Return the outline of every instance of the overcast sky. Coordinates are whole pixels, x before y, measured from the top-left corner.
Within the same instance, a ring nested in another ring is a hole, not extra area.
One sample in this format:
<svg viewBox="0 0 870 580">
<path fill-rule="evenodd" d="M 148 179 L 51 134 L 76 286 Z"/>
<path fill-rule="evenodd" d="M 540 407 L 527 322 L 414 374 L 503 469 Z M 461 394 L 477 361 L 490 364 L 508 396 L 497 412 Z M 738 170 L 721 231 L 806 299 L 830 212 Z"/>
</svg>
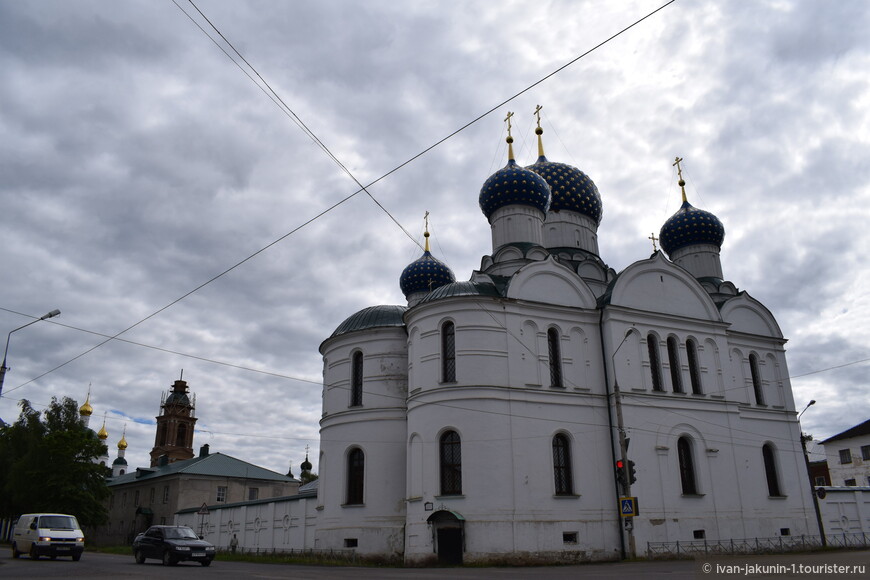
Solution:
<svg viewBox="0 0 870 580">
<path fill-rule="evenodd" d="M 651 254 L 654 233 L 681 204 L 672 160 L 681 155 L 690 203 L 718 215 L 727 230 L 721 256 L 725 277 L 770 308 L 787 338 L 788 365 L 798 411 L 812 398 L 818 403 L 803 416 L 803 429 L 822 439 L 870 418 L 868 387 L 870 203 L 870 21 L 866 1 L 719 2 L 679 0 L 505 105 L 500 104 L 662 5 L 664 1 L 299 2 L 199 0 L 198 7 L 361 183 L 370 183 L 493 108 L 491 113 L 368 189 L 417 242 L 422 242 L 424 212 L 429 211 L 433 253 L 465 281 L 491 248 L 489 227 L 477 204 L 480 185 L 506 161 L 504 116 L 513 110 L 517 160 L 528 165 L 536 159 L 533 110 L 540 103 L 547 157 L 577 166 L 596 181 L 605 211 L 599 233 L 601 258 L 617 271 Z M 93 347 L 177 300 L 357 191 L 355 183 L 187 17 L 220 39 L 188 0 L 0 2 L 0 336 L 57 307 L 63 315 L 12 334 L 0 418 L 12 422 L 24 397 L 40 409 L 57 395 L 83 402 L 90 386 L 95 430 L 106 416 L 111 458 L 125 426 L 130 467 L 148 465 L 161 396 L 182 373 L 196 397 L 197 429 L 194 442 L 277 471 L 297 474 L 308 444 L 317 470 L 322 367 L 318 346 L 345 318 L 368 305 L 405 303 L 397 277 L 422 251 L 365 193 L 354 197 L 136 327 L 98 349 Z"/>
</svg>

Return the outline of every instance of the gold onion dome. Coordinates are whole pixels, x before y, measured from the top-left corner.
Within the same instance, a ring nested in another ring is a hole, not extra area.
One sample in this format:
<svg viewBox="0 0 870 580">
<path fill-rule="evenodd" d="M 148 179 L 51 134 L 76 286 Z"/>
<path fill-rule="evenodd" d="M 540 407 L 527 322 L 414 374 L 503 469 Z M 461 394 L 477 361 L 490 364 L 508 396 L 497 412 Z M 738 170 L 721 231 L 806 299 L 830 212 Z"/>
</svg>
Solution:
<svg viewBox="0 0 870 580">
<path fill-rule="evenodd" d="M 107 432 L 105 425 L 105 421 L 102 426 L 98 432 L 97 435 L 99 439 L 105 441 L 108 437 L 108 430 Z"/>
<path fill-rule="evenodd" d="M 88 395 L 84 404 L 79 408 L 79 412 L 80 416 L 87 417 L 91 416 L 93 412 L 93 408 L 89 402 L 89 395 Z"/>
<path fill-rule="evenodd" d="M 121 439 L 118 443 L 117 446 L 119 450 L 125 450 L 128 446 L 128 444 L 125 437 L 125 430 L 124 432 Z"/>
</svg>

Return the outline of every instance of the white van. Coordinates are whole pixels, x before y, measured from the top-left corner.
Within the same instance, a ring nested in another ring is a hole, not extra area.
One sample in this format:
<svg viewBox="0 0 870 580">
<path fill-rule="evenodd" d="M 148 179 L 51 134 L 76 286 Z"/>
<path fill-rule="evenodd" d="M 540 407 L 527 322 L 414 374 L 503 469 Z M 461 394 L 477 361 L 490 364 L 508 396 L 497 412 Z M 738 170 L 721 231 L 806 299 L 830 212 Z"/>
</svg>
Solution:
<svg viewBox="0 0 870 580">
<path fill-rule="evenodd" d="M 12 542 L 12 558 L 17 558 L 23 553 L 28 553 L 31 559 L 37 559 L 44 554 L 54 559 L 59 556 L 69 556 L 75 561 L 79 561 L 84 550 L 84 536 L 74 515 L 43 513 L 41 514 L 25 514 L 20 517 L 15 524 Z"/>
</svg>

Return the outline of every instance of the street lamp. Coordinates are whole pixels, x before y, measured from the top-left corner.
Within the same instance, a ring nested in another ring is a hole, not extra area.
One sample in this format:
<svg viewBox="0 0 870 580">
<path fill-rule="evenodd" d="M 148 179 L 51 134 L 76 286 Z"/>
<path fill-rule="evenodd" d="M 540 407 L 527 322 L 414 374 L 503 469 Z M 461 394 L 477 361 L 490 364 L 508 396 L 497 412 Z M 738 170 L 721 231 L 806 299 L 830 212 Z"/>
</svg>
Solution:
<svg viewBox="0 0 870 580">
<path fill-rule="evenodd" d="M 611 365 L 614 375 L 613 394 L 617 420 L 617 428 L 619 437 L 620 459 L 617 469 L 623 469 L 622 490 L 626 497 L 631 497 L 631 481 L 630 464 L 627 458 L 628 440 L 626 436 L 623 418 L 621 400 L 622 395 L 618 384 L 617 369 L 615 363 L 615 356 L 631 334 L 632 330 L 628 329 L 620 343 L 611 355 Z M 628 532 L 629 557 L 633 559 L 636 555 L 635 540 L 633 532 L 633 518 L 625 518 L 624 529 Z M 617 503 L 620 519 L 622 515 L 619 500 Z"/>
<path fill-rule="evenodd" d="M 40 321 L 55 317 L 61 314 L 60 310 L 56 309 L 29 323 L 14 329 L 8 333 L 2 364 L 0 367 L 0 396 L 2 396 L 2 391 L 6 373 L 9 369 L 6 364 L 10 338 L 12 333 L 27 327 Z"/>
<path fill-rule="evenodd" d="M 827 543 L 817 494 L 811 471 L 806 442 L 810 440 L 810 436 L 803 433 L 801 428 L 800 440 L 805 460 L 805 464 L 810 484 L 810 488 L 817 520 L 821 541 L 823 547 L 827 546 Z M 808 408 L 817 402 L 811 399 L 809 402 L 797 417 L 798 421 L 802 415 Z"/>
</svg>

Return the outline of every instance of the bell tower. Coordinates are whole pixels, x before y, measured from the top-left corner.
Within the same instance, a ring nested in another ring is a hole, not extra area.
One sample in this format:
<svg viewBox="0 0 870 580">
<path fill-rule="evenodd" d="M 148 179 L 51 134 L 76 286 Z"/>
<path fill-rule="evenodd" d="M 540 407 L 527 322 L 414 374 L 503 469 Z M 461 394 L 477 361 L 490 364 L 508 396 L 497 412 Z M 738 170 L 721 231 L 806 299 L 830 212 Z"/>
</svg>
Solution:
<svg viewBox="0 0 870 580">
<path fill-rule="evenodd" d="M 175 381 L 170 392 L 162 395 L 160 414 L 156 417 L 157 425 L 155 444 L 150 454 L 152 467 L 159 465 L 161 455 L 166 457 L 168 462 L 190 459 L 194 457 L 193 446 L 194 427 L 197 420 L 195 416 L 195 396 L 189 398 L 187 382 L 181 379 Z"/>
</svg>

